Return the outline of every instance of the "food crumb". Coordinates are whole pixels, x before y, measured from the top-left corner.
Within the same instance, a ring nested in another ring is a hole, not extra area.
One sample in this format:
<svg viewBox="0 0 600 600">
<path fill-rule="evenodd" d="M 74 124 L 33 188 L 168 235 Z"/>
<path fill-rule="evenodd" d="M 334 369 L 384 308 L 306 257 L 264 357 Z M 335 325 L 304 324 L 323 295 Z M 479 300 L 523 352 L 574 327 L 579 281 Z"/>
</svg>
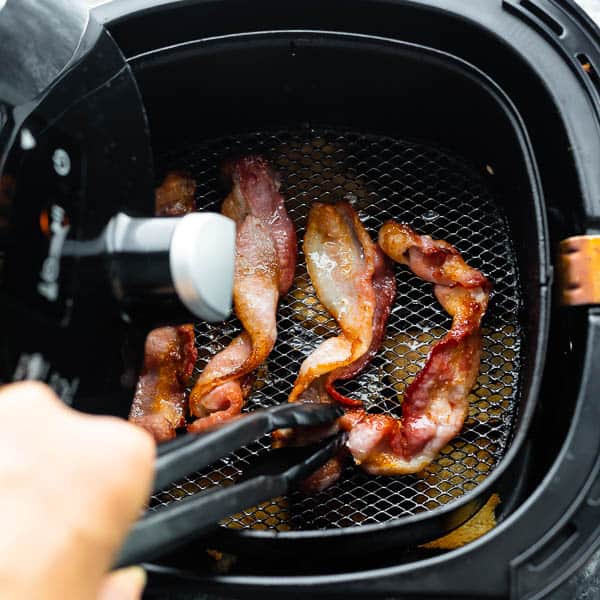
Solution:
<svg viewBox="0 0 600 600">
<path fill-rule="evenodd" d="M 447 550 L 455 549 L 463 546 L 479 538 L 493 529 L 496 525 L 495 509 L 499 505 L 501 501 L 498 494 L 493 494 L 486 503 L 474 516 L 461 526 L 453 531 L 442 537 L 422 545 L 423 548 Z"/>
<path fill-rule="evenodd" d="M 215 549 L 206 549 L 207 554 L 212 558 L 217 561 L 222 560 L 223 557 L 223 553 Z"/>
</svg>

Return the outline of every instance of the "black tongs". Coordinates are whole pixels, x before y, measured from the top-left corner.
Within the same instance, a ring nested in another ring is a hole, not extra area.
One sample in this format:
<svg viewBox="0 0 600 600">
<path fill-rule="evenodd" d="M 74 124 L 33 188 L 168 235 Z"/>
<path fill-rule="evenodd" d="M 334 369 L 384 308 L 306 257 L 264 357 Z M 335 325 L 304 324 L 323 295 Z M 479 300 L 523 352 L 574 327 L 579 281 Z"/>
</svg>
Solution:
<svg viewBox="0 0 600 600">
<path fill-rule="evenodd" d="M 242 510 L 286 493 L 293 485 L 303 480 L 337 453 L 345 441 L 344 434 L 338 434 L 316 445 L 270 451 L 249 473 L 245 473 L 243 481 L 232 486 L 214 488 L 171 504 L 167 507 L 146 513 L 133 527 L 114 565 L 120 567 L 147 561 L 168 552 L 213 528 L 218 521 Z M 254 441 L 272 430 L 283 428 L 322 425 L 332 422 L 344 413 L 338 406 L 330 404 L 287 404 L 253 412 L 206 434 L 187 434 L 160 446 L 157 453 L 156 470 L 153 493 L 164 489 L 171 483 L 194 471 L 204 468 L 237 449 Z"/>
</svg>

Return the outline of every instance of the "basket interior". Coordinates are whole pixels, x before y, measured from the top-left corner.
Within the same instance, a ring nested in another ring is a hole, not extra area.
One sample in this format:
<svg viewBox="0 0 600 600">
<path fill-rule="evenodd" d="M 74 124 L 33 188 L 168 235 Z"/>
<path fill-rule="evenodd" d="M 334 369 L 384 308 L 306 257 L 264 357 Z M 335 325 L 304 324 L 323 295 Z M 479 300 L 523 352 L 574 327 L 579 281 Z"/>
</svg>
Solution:
<svg viewBox="0 0 600 600">
<path fill-rule="evenodd" d="M 470 396 L 470 410 L 462 433 L 448 445 L 425 471 L 415 475 L 396 477 L 370 477 L 349 463 L 340 481 L 319 494 L 308 496 L 295 492 L 233 516 L 222 523 L 225 527 L 267 529 L 278 531 L 328 529 L 378 523 L 430 510 L 453 501 L 478 485 L 490 474 L 510 444 L 518 411 L 523 330 L 518 319 L 522 300 L 516 256 L 507 221 L 488 183 L 493 176 L 492 166 L 478 172 L 467 161 L 438 147 L 390 137 L 327 127 L 297 129 L 250 133 L 171 147 L 155 160 L 162 170 L 185 169 L 197 180 L 197 205 L 200 210 L 218 210 L 226 193 L 219 176 L 219 165 L 228 157 L 250 153 L 264 153 L 281 175 L 284 199 L 302 241 L 308 209 L 313 202 L 350 201 L 375 240 L 382 223 L 391 218 L 408 223 L 418 231 L 455 244 L 467 262 L 485 273 L 495 286 L 483 326 L 484 348 L 478 381 Z M 420 280 L 403 267 L 395 265 L 398 290 L 382 348 L 362 375 L 340 387 L 343 392 L 362 400 L 369 411 L 401 415 L 402 392 L 423 366 L 430 347 L 446 333 L 451 321 L 434 299 L 432 285 Z M 285 403 L 303 359 L 324 339 L 337 333 L 337 325 L 316 298 L 300 251 L 294 285 L 278 306 L 278 342 L 266 363 L 260 369 L 245 410 Z M 254 456 L 270 449 L 269 436 L 221 460 L 206 471 L 195 473 L 152 498 L 151 508 L 167 505 L 216 485 L 234 484 Z M 241 330 L 235 317 L 224 324 L 195 326 L 199 355 L 196 373 Z"/>
</svg>

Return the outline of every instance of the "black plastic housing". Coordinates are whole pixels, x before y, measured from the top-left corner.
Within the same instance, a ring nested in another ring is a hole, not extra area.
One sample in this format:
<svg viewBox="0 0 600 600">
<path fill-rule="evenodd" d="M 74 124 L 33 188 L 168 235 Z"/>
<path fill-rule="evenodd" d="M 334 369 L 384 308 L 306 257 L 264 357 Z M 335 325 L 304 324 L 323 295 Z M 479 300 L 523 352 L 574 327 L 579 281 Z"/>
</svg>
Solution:
<svg viewBox="0 0 600 600">
<path fill-rule="evenodd" d="M 0 110 L 6 117 L 0 129 L 0 291 L 2 339 L 0 365 L 0 380 L 38 379 L 47 381 L 66 402 L 71 403 L 80 395 L 107 395 L 118 386 L 120 357 L 110 350 L 123 329 L 118 305 L 101 270 L 96 269 L 95 281 L 105 280 L 105 286 L 94 286 L 95 294 L 88 293 L 86 281 L 79 271 L 79 260 L 60 261 L 66 240 L 87 240 L 96 237 L 114 214 L 122 209 L 132 215 L 153 215 L 153 170 L 147 122 L 136 83 L 117 45 L 84 5 L 76 7 L 67 0 L 10 2 L 0 11 L 0 66 L 3 74 L 0 86 Z M 33 51 L 30 37 L 36 37 Z M 20 76 L 12 76 L 14 68 Z"/>
<path fill-rule="evenodd" d="M 525 353 L 528 367 L 523 374 L 520 411 L 511 450 L 484 484 L 451 505 L 424 514 L 382 524 L 349 528 L 338 530 L 276 533 L 248 530 L 238 532 L 222 531 L 219 544 L 252 546 L 254 551 L 264 553 L 276 547 L 278 553 L 317 552 L 322 555 L 354 553 L 352 543 L 369 543 L 375 537 L 379 551 L 393 546 L 414 544 L 437 536 L 467 520 L 486 500 L 490 492 L 523 443 L 535 404 L 547 324 L 548 302 L 546 291 L 549 261 L 545 239 L 546 226 L 539 184 L 526 133 L 514 106 L 494 83 L 468 64 L 427 48 L 374 37 L 304 31 L 224 36 L 148 54 L 131 61 L 147 109 L 156 150 L 181 142 L 182 133 L 191 139 L 215 138 L 224 133 L 300 126 L 304 122 L 324 122 L 331 126 L 349 126 L 359 130 L 422 139 L 449 147 L 483 169 L 484 164 L 494 165 L 499 195 L 510 222 L 519 257 L 525 298 L 521 319 L 527 333 Z M 207 86 L 200 89 L 189 73 L 201 73 Z M 177 111 L 173 110 L 173 98 L 168 90 L 178 90 Z"/>
<path fill-rule="evenodd" d="M 435 141 L 479 163 L 493 164 L 519 253 L 520 269 L 526 297 L 522 318 L 528 332 L 527 355 L 520 429 L 507 456 L 504 487 L 507 508 L 498 527 L 475 543 L 447 553 L 405 552 L 398 534 L 396 551 L 371 560 L 336 561 L 334 555 L 325 567 L 316 567 L 308 558 L 286 568 L 277 563 L 256 563 L 227 575 L 208 575 L 188 562 L 152 569 L 154 590 L 165 588 L 213 589 L 236 596 L 281 597 L 283 593 L 381 597 L 496 597 L 537 598 L 568 576 L 597 546 L 595 533 L 600 513 L 596 481 L 600 458 L 597 363 L 600 359 L 599 318 L 593 310 L 566 311 L 551 307 L 554 247 L 561 237 L 595 230 L 600 220 L 600 147 L 597 80 L 582 68 L 582 55 L 595 74 L 600 61 L 598 32 L 571 2 L 511 2 L 446 0 L 321 2 L 160 1 L 114 2 L 98 10 L 132 64 L 147 107 L 155 145 L 167 147 L 173 136 L 207 136 L 219 132 L 273 127 L 315 119 Z M 394 543 L 394 526 L 385 532 L 365 530 L 360 536 L 360 549 Z M 309 557 L 317 538 L 302 540 L 301 532 L 287 541 L 298 556 Z M 518 461 L 516 455 L 536 403 L 536 417 Z M 494 475 L 481 487 L 502 485 Z M 339 534 L 340 550 L 347 541 Z M 334 541 L 327 549 L 335 555 Z"/>
</svg>

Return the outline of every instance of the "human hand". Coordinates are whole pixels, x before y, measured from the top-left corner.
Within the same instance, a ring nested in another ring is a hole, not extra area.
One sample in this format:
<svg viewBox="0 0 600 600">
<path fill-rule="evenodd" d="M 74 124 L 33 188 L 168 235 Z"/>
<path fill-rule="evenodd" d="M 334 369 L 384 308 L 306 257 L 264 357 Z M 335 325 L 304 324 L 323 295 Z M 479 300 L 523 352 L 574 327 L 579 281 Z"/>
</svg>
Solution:
<svg viewBox="0 0 600 600">
<path fill-rule="evenodd" d="M 0 490 L 0 597 L 4 599 L 35 600 L 73 598 L 100 600 L 132 600 L 140 596 L 144 583 L 144 573 L 136 567 L 106 575 L 131 524 L 138 516 L 149 495 L 153 475 L 154 441 L 145 431 L 117 418 L 85 415 L 67 408 L 46 385 L 28 382 L 8 385 L 0 388 Z"/>
</svg>

